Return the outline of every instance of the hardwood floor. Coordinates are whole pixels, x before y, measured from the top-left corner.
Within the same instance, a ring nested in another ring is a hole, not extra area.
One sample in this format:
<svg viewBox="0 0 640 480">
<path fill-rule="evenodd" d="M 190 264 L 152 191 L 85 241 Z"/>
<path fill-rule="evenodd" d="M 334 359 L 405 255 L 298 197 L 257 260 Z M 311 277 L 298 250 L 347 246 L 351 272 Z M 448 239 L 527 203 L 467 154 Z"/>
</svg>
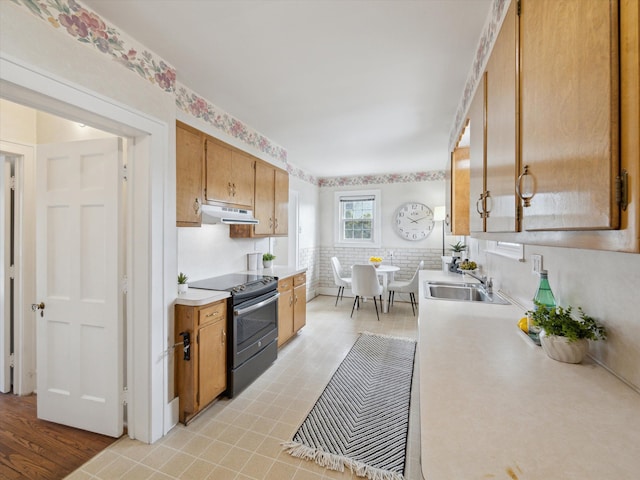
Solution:
<svg viewBox="0 0 640 480">
<path fill-rule="evenodd" d="M 38 419 L 36 415 L 36 395 L 21 397 L 10 394 L 0 394 L 0 479 L 12 480 L 23 479 L 61 479 L 82 465 L 117 439 L 85 431 Z"/>
</svg>

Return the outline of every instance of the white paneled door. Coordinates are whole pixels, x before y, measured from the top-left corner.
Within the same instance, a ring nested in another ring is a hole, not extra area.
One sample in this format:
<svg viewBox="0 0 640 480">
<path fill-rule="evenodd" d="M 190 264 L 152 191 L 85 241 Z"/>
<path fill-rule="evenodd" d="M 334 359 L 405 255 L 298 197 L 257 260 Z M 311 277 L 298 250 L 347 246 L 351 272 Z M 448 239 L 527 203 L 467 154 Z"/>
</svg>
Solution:
<svg viewBox="0 0 640 480">
<path fill-rule="evenodd" d="M 39 418 L 115 437 L 123 433 L 123 412 L 120 396 L 123 384 L 123 340 L 122 301 L 120 292 L 121 262 L 119 243 L 119 217 L 121 210 L 121 139 L 115 138 L 37 146 L 36 189 L 37 216 L 36 235 L 36 283 L 37 297 L 34 316 L 37 327 L 37 412 Z"/>
</svg>

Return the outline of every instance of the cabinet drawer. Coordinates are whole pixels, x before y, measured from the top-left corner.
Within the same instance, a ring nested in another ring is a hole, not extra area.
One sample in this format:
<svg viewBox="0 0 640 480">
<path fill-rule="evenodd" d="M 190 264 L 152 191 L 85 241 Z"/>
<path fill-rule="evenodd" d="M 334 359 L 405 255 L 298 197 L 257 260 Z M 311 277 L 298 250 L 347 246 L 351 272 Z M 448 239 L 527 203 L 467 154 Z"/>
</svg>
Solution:
<svg viewBox="0 0 640 480">
<path fill-rule="evenodd" d="M 198 325 L 202 325 L 225 318 L 226 312 L 226 301 L 222 301 L 203 308 L 199 310 L 198 315 Z"/>
<path fill-rule="evenodd" d="M 298 286 L 306 283 L 306 273 L 302 273 L 294 276 L 294 286 Z"/>
<path fill-rule="evenodd" d="M 278 282 L 278 291 L 281 292 L 289 290 L 291 290 L 293 286 L 293 279 L 292 277 L 289 277 L 281 279 Z"/>
</svg>

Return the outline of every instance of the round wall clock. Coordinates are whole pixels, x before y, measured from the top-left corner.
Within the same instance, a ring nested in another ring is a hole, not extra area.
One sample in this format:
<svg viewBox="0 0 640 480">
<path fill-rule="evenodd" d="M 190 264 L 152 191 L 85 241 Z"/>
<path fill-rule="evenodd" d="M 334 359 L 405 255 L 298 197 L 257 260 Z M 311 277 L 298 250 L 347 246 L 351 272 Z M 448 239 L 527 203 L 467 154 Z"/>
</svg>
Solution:
<svg viewBox="0 0 640 480">
<path fill-rule="evenodd" d="M 433 229 L 434 223 L 434 218 L 432 210 L 424 204 L 414 202 L 410 202 L 404 204 L 397 209 L 395 216 L 395 229 L 397 234 L 406 240 L 413 241 L 418 241 L 427 238 Z"/>
</svg>

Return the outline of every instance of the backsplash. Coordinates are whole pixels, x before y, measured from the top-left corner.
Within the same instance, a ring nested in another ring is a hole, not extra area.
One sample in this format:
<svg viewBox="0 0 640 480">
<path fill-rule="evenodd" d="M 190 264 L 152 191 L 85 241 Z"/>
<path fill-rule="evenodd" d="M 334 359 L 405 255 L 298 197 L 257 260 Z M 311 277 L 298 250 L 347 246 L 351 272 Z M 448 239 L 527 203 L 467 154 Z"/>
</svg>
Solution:
<svg viewBox="0 0 640 480">
<path fill-rule="evenodd" d="M 597 360 L 640 392 L 640 311 L 637 307 L 635 288 L 640 284 L 640 255 L 636 254 L 529 245 L 525 245 L 525 262 L 486 253 L 486 242 L 469 238 L 470 252 L 479 252 L 477 259 L 489 275 L 494 277 L 494 288 L 501 289 L 528 308 L 532 308 L 532 302 L 539 280 L 537 275 L 532 274 L 531 254 L 541 254 L 543 258 L 543 268 L 547 270 L 550 284 L 559 305 L 566 307 L 570 305 L 577 309 L 580 305 L 586 313 L 605 325 L 609 333 L 607 341 L 591 342 L 590 352 Z"/>
<path fill-rule="evenodd" d="M 436 270 L 441 268 L 441 249 L 427 248 L 401 248 L 397 249 L 371 248 L 327 247 L 321 247 L 320 251 L 318 268 L 320 293 L 330 294 L 336 290 L 330 263 L 331 257 L 336 256 L 339 260 L 343 269 L 342 275 L 350 276 L 348 270 L 352 264 L 366 264 L 371 256 L 383 256 L 383 264 L 392 264 L 401 268 L 394 275 L 395 280 L 409 280 L 413 275 L 420 261 L 425 261 L 424 269 Z"/>
</svg>

